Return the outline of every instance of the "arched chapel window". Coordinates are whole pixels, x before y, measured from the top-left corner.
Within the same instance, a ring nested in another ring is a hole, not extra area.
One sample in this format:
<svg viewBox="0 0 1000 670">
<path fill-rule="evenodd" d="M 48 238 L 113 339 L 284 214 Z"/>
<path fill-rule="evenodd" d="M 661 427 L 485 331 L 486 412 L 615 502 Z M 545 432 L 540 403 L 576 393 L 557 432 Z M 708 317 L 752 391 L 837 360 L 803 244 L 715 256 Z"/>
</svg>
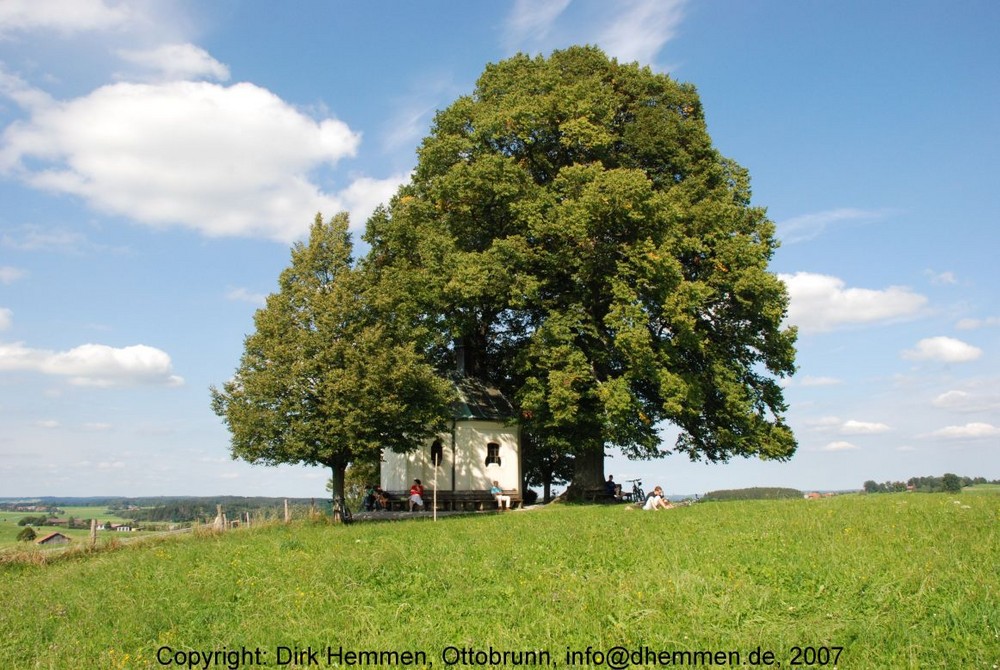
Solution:
<svg viewBox="0 0 1000 670">
<path fill-rule="evenodd" d="M 443 458 L 443 446 L 440 439 L 436 439 L 431 445 L 430 450 L 430 455 L 431 463 L 436 466 L 440 466 Z"/>
<path fill-rule="evenodd" d="M 487 454 L 485 462 L 486 465 L 494 464 L 501 465 L 501 460 L 499 454 L 500 444 L 493 442 L 487 443 Z"/>
</svg>

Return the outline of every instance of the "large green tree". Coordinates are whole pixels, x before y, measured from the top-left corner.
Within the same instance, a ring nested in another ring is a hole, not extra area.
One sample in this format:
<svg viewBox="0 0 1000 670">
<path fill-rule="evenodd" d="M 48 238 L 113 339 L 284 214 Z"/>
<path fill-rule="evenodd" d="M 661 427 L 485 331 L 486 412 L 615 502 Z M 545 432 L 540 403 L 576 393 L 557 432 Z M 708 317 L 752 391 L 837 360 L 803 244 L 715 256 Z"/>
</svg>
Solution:
<svg viewBox="0 0 1000 670">
<path fill-rule="evenodd" d="M 471 93 L 440 112 L 422 145 L 413 179 L 369 221 L 366 238 L 372 248 L 366 263 L 375 277 L 414 314 L 422 314 L 429 337 L 419 345 L 437 363 L 447 359 L 449 341 L 460 338 L 468 355 L 465 369 L 505 389 L 517 402 L 530 443 L 547 452 L 573 455 L 575 489 L 601 486 L 605 449 L 615 447 L 631 458 L 659 457 L 676 450 L 698 460 L 724 461 L 736 454 L 785 460 L 795 451 L 795 439 L 783 420 L 786 407 L 777 378 L 793 373 L 795 332 L 780 326 L 788 305 L 785 287 L 767 267 L 778 241 L 764 210 L 751 205 L 748 173 L 713 147 L 695 88 L 634 64 L 621 64 L 592 47 L 575 47 L 544 57 L 517 56 L 487 67 Z M 674 446 L 660 444 L 665 424 L 680 428 Z"/>
<path fill-rule="evenodd" d="M 382 448 L 407 452 L 443 426 L 452 387 L 438 375 L 416 346 L 407 325 L 379 313 L 369 284 L 353 261 L 347 214 L 339 214 L 326 223 L 317 214 L 307 242 L 293 245 L 290 266 L 280 274 L 278 291 L 267 298 L 266 306 L 254 314 L 255 331 L 246 338 L 244 354 L 233 378 L 219 389 L 212 388 L 212 406 L 231 431 L 231 457 L 269 465 L 288 463 L 326 466 L 331 469 L 333 494 L 344 496 L 344 470 L 351 462 L 378 462 Z"/>
</svg>

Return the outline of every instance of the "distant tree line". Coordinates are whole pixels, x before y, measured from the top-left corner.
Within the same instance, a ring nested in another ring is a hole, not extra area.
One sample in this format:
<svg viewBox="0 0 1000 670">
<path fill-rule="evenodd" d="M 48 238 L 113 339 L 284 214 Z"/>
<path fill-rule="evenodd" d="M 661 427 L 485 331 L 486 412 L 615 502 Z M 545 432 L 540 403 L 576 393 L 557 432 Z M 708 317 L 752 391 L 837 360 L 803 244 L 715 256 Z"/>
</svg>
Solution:
<svg viewBox="0 0 1000 670">
<path fill-rule="evenodd" d="M 69 528 L 88 528 L 90 523 L 90 519 L 77 519 L 74 517 L 69 517 L 65 524 L 51 522 L 57 520 L 47 515 L 40 515 L 38 516 L 30 516 L 22 517 L 18 522 L 18 526 L 34 526 L 38 527 L 45 526 L 60 526 L 64 525 Z"/>
<path fill-rule="evenodd" d="M 19 502 L 4 502 L 0 504 L 0 511 L 17 512 L 21 511 L 44 512 L 51 516 L 56 516 L 64 512 L 55 506 L 45 506 L 34 504 L 30 504 Z"/>
<path fill-rule="evenodd" d="M 797 489 L 775 487 L 755 487 L 740 489 L 711 491 L 705 494 L 700 500 L 714 502 L 721 501 L 770 499 L 803 498 L 803 493 Z"/>
<path fill-rule="evenodd" d="M 963 477 L 950 473 L 946 473 L 940 477 L 929 476 L 925 477 L 912 477 L 905 482 L 899 481 L 888 481 L 880 483 L 870 480 L 864 482 L 863 488 L 866 493 L 881 493 L 904 492 L 910 490 L 921 492 L 939 492 L 958 493 L 965 487 L 981 484 L 1000 484 L 1000 480 L 988 480 L 983 477 Z"/>
<path fill-rule="evenodd" d="M 216 516 L 216 505 L 221 505 L 229 518 L 238 518 L 247 513 L 253 515 L 270 512 L 277 515 L 283 511 L 284 499 L 257 497 L 246 498 L 240 497 L 223 497 L 219 498 L 181 498 L 162 501 L 157 505 L 140 507 L 128 505 L 116 512 L 120 516 L 143 522 L 168 522 L 177 523 L 211 519 Z M 330 500 L 291 499 L 288 501 L 298 506 L 309 503 L 328 512 L 330 505 Z"/>
<path fill-rule="evenodd" d="M 28 516 L 21 518 L 18 522 L 18 526 L 40 526 L 45 525 L 49 517 L 46 515 L 41 515 L 39 516 Z"/>
<path fill-rule="evenodd" d="M 203 503 L 188 503 L 178 502 L 158 506 L 150 508 L 130 509 L 117 512 L 122 516 L 137 521 L 170 522 L 181 522 L 214 517 L 216 513 L 214 505 Z"/>
</svg>

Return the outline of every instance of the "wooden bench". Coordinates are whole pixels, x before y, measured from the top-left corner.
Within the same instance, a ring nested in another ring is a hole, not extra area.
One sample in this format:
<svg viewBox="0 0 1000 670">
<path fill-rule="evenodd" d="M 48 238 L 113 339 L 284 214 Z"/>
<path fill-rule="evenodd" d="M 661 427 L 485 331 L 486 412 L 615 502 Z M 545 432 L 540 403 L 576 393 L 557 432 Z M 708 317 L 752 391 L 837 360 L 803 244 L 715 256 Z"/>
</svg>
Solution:
<svg viewBox="0 0 1000 670">
<path fill-rule="evenodd" d="M 495 497 L 487 491 L 452 491 L 438 490 L 437 495 L 437 510 L 442 511 L 481 511 L 497 509 L 497 503 Z M 409 491 L 388 491 L 389 503 L 389 509 L 393 511 L 409 511 Z M 502 494 L 510 496 L 510 508 L 513 509 L 523 504 L 522 496 L 518 492 L 511 490 L 504 490 Z M 425 511 L 430 511 L 434 502 L 434 494 L 432 490 L 425 490 L 423 497 Z"/>
<path fill-rule="evenodd" d="M 589 502 L 612 503 L 622 502 L 622 498 L 618 498 L 611 494 L 603 487 L 599 488 L 585 489 L 583 493 L 583 500 Z"/>
</svg>

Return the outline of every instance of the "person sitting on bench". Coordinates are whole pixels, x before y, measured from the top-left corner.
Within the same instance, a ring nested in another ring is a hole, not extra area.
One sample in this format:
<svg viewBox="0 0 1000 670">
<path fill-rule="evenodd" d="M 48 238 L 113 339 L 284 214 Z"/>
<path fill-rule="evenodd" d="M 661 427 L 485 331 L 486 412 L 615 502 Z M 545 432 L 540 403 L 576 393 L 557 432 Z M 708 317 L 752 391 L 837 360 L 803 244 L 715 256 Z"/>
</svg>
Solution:
<svg viewBox="0 0 1000 670">
<path fill-rule="evenodd" d="M 510 509 L 511 501 L 511 496 L 503 494 L 503 490 L 499 486 L 498 481 L 494 480 L 489 493 L 494 496 L 498 505 L 498 509 L 503 510 L 505 505 L 507 509 Z"/>
<path fill-rule="evenodd" d="M 605 483 L 605 491 L 606 495 L 610 496 L 616 499 L 621 498 L 621 486 L 614 482 L 613 475 L 609 475 L 607 480 Z"/>
<path fill-rule="evenodd" d="M 390 511 L 390 502 L 388 494 L 379 486 L 377 485 L 374 492 L 375 493 L 376 511 Z"/>
<path fill-rule="evenodd" d="M 370 512 L 376 510 L 378 504 L 375 487 L 374 485 L 369 485 L 366 489 L 365 494 L 362 501 L 363 509 Z"/>
<path fill-rule="evenodd" d="M 423 511 L 424 505 L 422 497 L 424 492 L 424 488 L 420 479 L 415 479 L 413 485 L 411 485 L 409 493 L 409 509 L 411 513 L 418 507 Z"/>
</svg>

